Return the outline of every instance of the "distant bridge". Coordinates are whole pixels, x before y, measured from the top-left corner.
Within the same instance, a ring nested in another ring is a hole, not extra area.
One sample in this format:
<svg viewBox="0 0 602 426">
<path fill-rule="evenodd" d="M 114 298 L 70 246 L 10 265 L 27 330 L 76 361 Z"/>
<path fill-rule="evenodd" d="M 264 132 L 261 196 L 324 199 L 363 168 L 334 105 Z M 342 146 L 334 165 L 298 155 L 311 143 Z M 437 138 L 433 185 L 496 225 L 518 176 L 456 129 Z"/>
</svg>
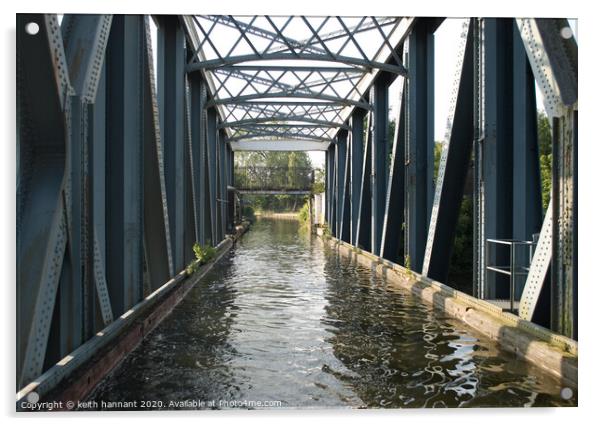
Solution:
<svg viewBox="0 0 602 426">
<path fill-rule="evenodd" d="M 243 167 L 239 166 L 234 168 L 234 184 L 238 191 L 242 193 L 266 194 L 275 195 L 283 194 L 294 195 L 302 195 L 309 194 L 315 181 L 315 172 L 313 168 L 293 167 L 277 167 L 249 166 Z"/>
</svg>

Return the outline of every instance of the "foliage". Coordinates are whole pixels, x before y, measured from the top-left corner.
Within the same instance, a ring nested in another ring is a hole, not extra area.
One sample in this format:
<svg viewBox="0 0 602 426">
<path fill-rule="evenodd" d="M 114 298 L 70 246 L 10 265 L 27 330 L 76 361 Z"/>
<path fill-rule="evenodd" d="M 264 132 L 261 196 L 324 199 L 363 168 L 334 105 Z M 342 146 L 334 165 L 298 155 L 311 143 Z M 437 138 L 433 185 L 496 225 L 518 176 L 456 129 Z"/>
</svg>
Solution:
<svg viewBox="0 0 602 426">
<path fill-rule="evenodd" d="M 324 169 L 320 168 L 317 169 L 315 169 L 314 180 L 315 178 L 314 183 L 312 189 L 312 194 L 320 194 L 325 192 L 325 173 Z"/>
<path fill-rule="evenodd" d="M 302 208 L 300 210 L 298 216 L 299 220 L 303 223 L 307 223 L 310 219 L 310 203 L 309 199 L 307 199 L 304 204 Z"/>
<path fill-rule="evenodd" d="M 191 275 L 198 270 L 198 267 L 207 263 L 214 258 L 217 252 L 215 248 L 210 245 L 203 247 L 197 242 L 195 242 L 192 248 L 196 259 L 189 264 L 186 268 L 187 275 Z"/>
<path fill-rule="evenodd" d="M 193 250 L 196 258 L 200 261 L 201 264 L 204 264 L 213 259 L 216 253 L 216 249 L 210 245 L 204 247 L 196 242 L 193 246 Z"/>
<path fill-rule="evenodd" d="M 253 207 L 250 205 L 244 205 L 242 212 L 242 214 L 245 218 L 250 219 L 254 218 L 254 214 L 255 214 Z"/>
<path fill-rule="evenodd" d="M 462 201 L 454 239 L 450 270 L 450 274 L 463 272 L 472 270 L 473 252 L 473 201 L 471 196 L 465 196 Z"/>
<path fill-rule="evenodd" d="M 441 154 L 442 154 L 443 143 L 438 141 L 435 141 L 434 148 L 434 164 L 433 168 L 434 174 L 433 178 L 434 182 L 436 182 L 438 177 Z"/>
<path fill-rule="evenodd" d="M 285 182 L 289 182 L 297 178 L 293 174 L 300 169 L 312 169 L 312 164 L 308 152 L 249 151 L 235 152 L 235 165 L 242 168 L 255 180 L 269 179 L 266 173 L 272 168 L 272 173 L 282 173 L 282 176 L 270 176 L 269 178 Z M 288 211 L 297 211 L 303 206 L 304 196 L 284 194 L 280 195 L 266 195 L 250 194 L 245 196 L 246 205 L 256 211 L 273 211 L 277 212 Z M 319 169 L 314 173 L 315 179 L 314 190 L 323 188 L 324 176 L 323 170 Z"/>
<path fill-rule="evenodd" d="M 542 199 L 543 211 L 546 211 L 550 201 L 552 174 L 552 137 L 550 124 L 548 119 L 543 112 L 539 111 L 537 118 L 537 125 L 538 137 L 540 168 L 541 181 Z"/>
</svg>

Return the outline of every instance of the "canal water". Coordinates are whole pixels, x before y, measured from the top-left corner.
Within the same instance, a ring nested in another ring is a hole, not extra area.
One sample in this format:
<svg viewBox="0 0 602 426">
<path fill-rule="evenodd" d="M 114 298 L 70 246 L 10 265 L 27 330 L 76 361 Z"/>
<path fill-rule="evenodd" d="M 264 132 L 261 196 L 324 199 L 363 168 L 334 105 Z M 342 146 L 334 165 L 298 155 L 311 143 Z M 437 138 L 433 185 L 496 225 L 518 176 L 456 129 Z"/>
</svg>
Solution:
<svg viewBox="0 0 602 426">
<path fill-rule="evenodd" d="M 111 403 L 135 402 L 138 408 L 243 408 L 256 407 L 321 408 L 347 407 L 388 408 L 425 407 L 507 407 L 576 405 L 576 396 L 563 400 L 559 381 L 537 368 L 500 349 L 497 344 L 461 323 L 434 309 L 406 291 L 390 287 L 368 269 L 351 263 L 346 257 L 338 255 L 316 237 L 311 237 L 297 221 L 263 219 L 256 222 L 228 256 L 190 292 L 186 298 L 97 389 L 89 399 L 108 409 Z"/>
</svg>

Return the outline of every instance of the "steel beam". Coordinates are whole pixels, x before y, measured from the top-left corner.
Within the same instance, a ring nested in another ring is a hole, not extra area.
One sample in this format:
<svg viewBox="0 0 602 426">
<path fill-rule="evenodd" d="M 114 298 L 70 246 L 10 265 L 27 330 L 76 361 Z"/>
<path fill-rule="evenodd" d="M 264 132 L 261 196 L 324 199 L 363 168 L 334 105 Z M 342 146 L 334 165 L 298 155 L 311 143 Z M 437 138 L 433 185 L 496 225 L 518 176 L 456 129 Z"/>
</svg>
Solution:
<svg viewBox="0 0 602 426">
<path fill-rule="evenodd" d="M 17 386 L 24 385 L 41 373 L 46 359 L 56 359 L 61 356 L 58 350 L 49 348 L 49 335 L 56 325 L 52 320 L 68 235 L 64 191 L 65 164 L 67 160 L 66 143 L 70 130 L 64 112 L 70 105 L 64 102 L 70 92 L 70 85 L 60 30 L 56 16 L 36 14 L 17 14 L 17 148 L 18 152 L 17 175 L 17 255 Z M 39 25 L 39 32 L 34 37 L 26 32 L 26 25 L 31 22 Z"/>
<path fill-rule="evenodd" d="M 473 34 L 473 25 L 467 23 L 463 29 L 462 38 L 465 47 L 461 50 L 458 65 L 457 77 L 452 90 L 452 97 L 448 121 L 449 125 L 442 150 L 435 194 L 422 270 L 423 275 L 441 282 L 446 282 L 451 259 L 456 228 L 463 198 L 466 178 L 469 167 L 474 133 L 473 118 L 473 85 L 474 81 Z"/>
<path fill-rule="evenodd" d="M 68 226 L 70 231 L 69 260 L 64 265 L 59 292 L 60 350 L 61 354 L 68 354 L 96 331 L 96 323 L 96 310 L 98 295 L 107 298 L 106 280 L 96 280 L 97 296 L 93 278 L 94 264 L 94 220 L 89 220 L 93 215 L 91 177 L 92 160 L 91 113 L 90 106 L 95 100 L 102 69 L 111 20 L 111 15 L 64 15 L 61 27 L 61 32 L 63 39 L 66 59 L 74 95 L 69 98 L 70 108 L 69 120 L 71 132 L 68 142 L 69 157 L 67 166 L 69 177 L 67 182 L 68 194 Z M 101 304 L 106 320 L 111 316 L 109 303 Z"/>
<path fill-rule="evenodd" d="M 213 247 L 218 244 L 218 208 L 217 204 L 218 194 L 218 181 L 217 177 L 218 172 L 217 153 L 218 134 L 217 125 L 217 111 L 213 108 L 207 110 L 207 158 L 208 168 L 207 166 L 209 190 L 208 192 L 210 208 L 211 226 L 211 239 Z"/>
<path fill-rule="evenodd" d="M 206 130 L 206 113 L 204 112 L 207 95 L 206 86 L 201 77 L 200 73 L 191 73 L 188 77 L 190 87 L 191 123 L 191 137 L 193 180 L 193 185 L 196 201 L 196 221 L 196 239 L 199 244 L 205 245 L 205 222 L 208 218 L 205 217 L 205 201 L 207 190 L 205 183 Z"/>
<path fill-rule="evenodd" d="M 420 272 L 422 267 L 433 197 L 434 131 L 434 39 L 432 31 L 432 26 L 428 19 L 420 19 L 413 28 L 407 44 L 407 56 L 409 73 L 408 82 L 407 110 L 408 124 L 408 137 L 406 145 L 406 175 L 405 179 L 407 187 L 405 207 L 405 252 L 409 259 L 410 266 L 413 271 Z"/>
<path fill-rule="evenodd" d="M 192 72 L 202 70 L 210 70 L 224 66 L 234 65 L 246 62 L 276 60 L 300 60 L 333 62 L 362 67 L 367 71 L 374 69 L 386 71 L 393 74 L 406 75 L 407 73 L 404 67 L 400 65 L 396 65 L 374 61 L 367 61 L 363 59 L 356 58 L 343 55 L 333 55 L 297 52 L 293 53 L 276 52 L 271 53 L 240 55 L 238 56 L 234 55 L 223 58 L 210 59 L 202 61 L 198 61 L 188 64 L 186 68 L 187 72 Z"/>
<path fill-rule="evenodd" d="M 372 88 L 373 116 L 373 124 L 370 130 L 373 134 L 371 160 L 371 179 L 370 183 L 371 189 L 371 240 L 370 249 L 373 254 L 378 254 L 380 253 L 386 197 L 386 187 L 388 144 L 387 134 L 388 122 L 388 81 L 381 77 L 375 81 Z"/>
<path fill-rule="evenodd" d="M 262 99 L 290 98 L 297 99 L 313 99 L 326 101 L 330 104 L 336 104 L 346 106 L 351 106 L 365 109 L 369 109 L 369 105 L 363 102 L 347 98 L 342 98 L 321 93 L 315 93 L 282 91 L 280 92 L 257 93 L 226 98 L 213 99 L 206 104 L 210 107 L 217 105 L 226 105 L 244 103 L 255 100 Z M 289 103 L 295 104 L 297 102 L 289 101 Z"/>
<path fill-rule="evenodd" d="M 288 140 L 241 140 L 228 142 L 233 150 L 234 151 L 327 151 L 330 144 L 329 142 L 321 142 L 310 140 Z"/>
<path fill-rule="evenodd" d="M 158 20 L 158 36 L 157 40 L 158 48 L 157 60 L 158 74 L 158 96 L 161 126 L 163 134 L 163 139 L 165 174 L 172 255 L 175 271 L 182 270 L 185 266 L 185 253 L 191 248 L 185 248 L 185 200 L 186 195 L 185 186 L 185 167 L 186 149 L 185 126 L 185 74 L 184 67 L 186 63 L 185 35 L 176 16 L 160 16 Z"/>
<path fill-rule="evenodd" d="M 404 80 L 402 86 L 400 97 L 399 109 L 397 113 L 395 124 L 396 124 L 392 152 L 391 164 L 389 172 L 386 197 L 385 212 L 383 223 L 382 236 L 380 250 L 380 256 L 393 262 L 399 262 L 399 253 L 401 238 L 403 232 L 402 228 L 404 217 L 404 206 L 406 187 L 405 183 L 404 162 L 405 122 L 405 93 L 406 81 Z"/>
<path fill-rule="evenodd" d="M 218 155 L 219 195 L 218 205 L 220 214 L 219 215 L 219 239 L 220 241 L 226 236 L 227 220 L 227 178 L 228 175 L 227 170 L 227 165 L 229 161 L 227 157 L 225 137 L 225 132 L 223 131 L 218 132 Z"/>
<path fill-rule="evenodd" d="M 492 238 L 498 239 L 511 238 L 513 234 L 513 193 L 513 174 L 512 170 L 513 152 L 513 144 L 508 142 L 513 140 L 513 115 L 512 111 L 513 77 L 513 52 L 509 46 L 513 46 L 513 21 L 509 19 L 486 18 L 481 20 L 478 31 L 480 44 L 479 77 L 481 84 L 476 107 L 480 114 L 480 134 L 475 148 L 477 191 L 475 198 L 475 223 L 478 228 L 475 244 L 478 262 L 475 268 L 477 276 L 477 296 L 488 299 L 509 298 L 509 285 L 506 277 L 486 271 L 485 266 L 487 261 L 496 265 L 508 265 L 510 261 L 508 250 L 492 246 L 487 252 L 486 240 Z"/>
<path fill-rule="evenodd" d="M 335 185 L 336 189 L 335 193 L 336 211 L 336 215 L 335 236 L 341 240 L 343 225 L 343 216 L 346 180 L 346 169 L 345 171 L 347 155 L 347 131 L 340 131 L 336 138 L 335 151 L 336 160 L 335 167 Z"/>
<path fill-rule="evenodd" d="M 161 135 L 159 111 L 153 62 L 154 58 L 150 30 L 149 18 L 147 15 L 144 19 L 145 30 L 144 47 L 144 77 L 143 81 L 144 103 L 143 109 L 144 119 L 144 239 L 145 259 L 149 291 L 153 291 L 159 288 L 172 277 L 176 275 L 171 248 L 170 227 L 164 171 L 163 142 Z"/>
<path fill-rule="evenodd" d="M 185 82 L 186 89 L 185 100 L 185 150 L 183 167 L 184 169 L 184 180 L 183 184 L 185 196 L 184 207 L 185 228 L 183 242 L 184 240 L 184 261 L 187 266 L 196 258 L 193 250 L 194 245 L 198 240 L 196 236 L 199 228 L 197 211 L 198 207 L 198 203 L 197 194 L 195 190 L 195 183 L 194 156 L 195 154 L 193 145 L 192 134 L 191 99 L 190 86 L 187 80 Z"/>
<path fill-rule="evenodd" d="M 328 211 L 327 218 L 330 230 L 333 235 L 334 235 L 336 227 L 336 217 L 335 208 L 336 204 L 335 195 L 336 188 L 335 181 L 335 145 L 332 143 L 328 150 L 327 162 L 328 166 L 327 170 L 328 174 L 328 180 L 329 184 L 327 202 L 328 202 L 327 211 Z"/>
<path fill-rule="evenodd" d="M 371 241 L 370 229 L 371 223 L 371 190 L 370 186 L 371 180 L 370 176 L 371 172 L 372 140 L 372 136 L 373 132 L 368 129 L 372 129 L 372 113 L 368 113 L 367 127 L 368 131 L 365 132 L 364 155 L 362 169 L 362 177 L 359 204 L 359 213 L 356 232 L 356 239 L 354 243 L 356 247 L 366 250 L 370 247 Z"/>
<path fill-rule="evenodd" d="M 512 238 L 519 240 L 533 240 L 533 235 L 539 232 L 542 226 L 543 213 L 539 159 L 537 120 L 537 110 L 535 94 L 535 81 L 533 75 L 518 27 L 513 22 L 513 73 L 512 77 L 513 91 L 512 95 L 513 151 L 512 167 L 513 185 L 512 192 L 513 222 Z M 528 250 L 516 253 L 516 261 L 526 266 L 530 262 Z M 515 294 L 522 294 L 525 283 L 518 279 Z"/>
<path fill-rule="evenodd" d="M 343 123 L 331 121 L 320 120 L 302 115 L 295 116 L 279 115 L 276 114 L 272 116 L 241 120 L 220 123 L 219 128 L 225 128 L 230 127 L 230 128 L 263 123 L 269 124 L 273 126 L 285 125 L 297 127 L 297 125 L 292 123 L 300 122 L 301 123 L 308 123 L 316 127 L 335 127 L 348 129 L 348 126 Z"/>
<path fill-rule="evenodd" d="M 344 165 L 344 171 L 343 192 L 342 199 L 341 226 L 339 232 L 339 238 L 343 241 L 349 243 L 351 242 L 351 228 L 350 183 L 350 170 L 351 166 L 350 161 L 350 143 L 351 135 L 348 134 L 345 142 L 347 146 L 346 149 L 346 153 Z"/>
<path fill-rule="evenodd" d="M 357 240 L 357 228 L 359 220 L 361 191 L 362 185 L 363 138 L 365 113 L 361 110 L 357 110 L 352 114 L 351 121 L 351 138 L 349 151 L 350 163 L 349 171 L 350 189 L 350 206 L 351 214 L 350 219 L 351 221 L 350 240 L 354 245 Z"/>
<path fill-rule="evenodd" d="M 143 130 L 143 43 L 145 32 L 142 16 L 125 15 L 114 17 L 109 38 L 106 57 L 107 65 L 107 104 L 111 106 L 107 114 L 107 174 L 108 178 L 107 191 L 107 277 L 112 308 L 115 315 L 121 315 L 142 298 L 143 262 Z"/>
</svg>

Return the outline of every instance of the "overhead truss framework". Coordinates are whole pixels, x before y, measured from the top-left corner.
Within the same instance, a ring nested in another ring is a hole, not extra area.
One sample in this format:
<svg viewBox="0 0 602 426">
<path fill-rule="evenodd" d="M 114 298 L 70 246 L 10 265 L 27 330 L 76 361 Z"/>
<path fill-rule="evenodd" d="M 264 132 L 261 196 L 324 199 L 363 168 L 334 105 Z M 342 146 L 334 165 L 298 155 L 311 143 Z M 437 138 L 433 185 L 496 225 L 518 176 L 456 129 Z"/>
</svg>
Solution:
<svg viewBox="0 0 602 426">
<path fill-rule="evenodd" d="M 220 128 L 225 130 L 228 141 L 274 140 L 333 141 L 339 129 L 348 129 L 346 122 L 354 108 L 371 109 L 367 99 L 368 90 L 378 72 L 386 72 L 396 75 L 406 75 L 399 49 L 411 25 L 412 19 L 396 17 L 372 17 L 236 16 L 199 15 L 184 18 L 194 49 L 186 68 L 188 73 L 202 72 L 212 90 L 206 107 L 216 107 L 222 120 Z"/>
</svg>

